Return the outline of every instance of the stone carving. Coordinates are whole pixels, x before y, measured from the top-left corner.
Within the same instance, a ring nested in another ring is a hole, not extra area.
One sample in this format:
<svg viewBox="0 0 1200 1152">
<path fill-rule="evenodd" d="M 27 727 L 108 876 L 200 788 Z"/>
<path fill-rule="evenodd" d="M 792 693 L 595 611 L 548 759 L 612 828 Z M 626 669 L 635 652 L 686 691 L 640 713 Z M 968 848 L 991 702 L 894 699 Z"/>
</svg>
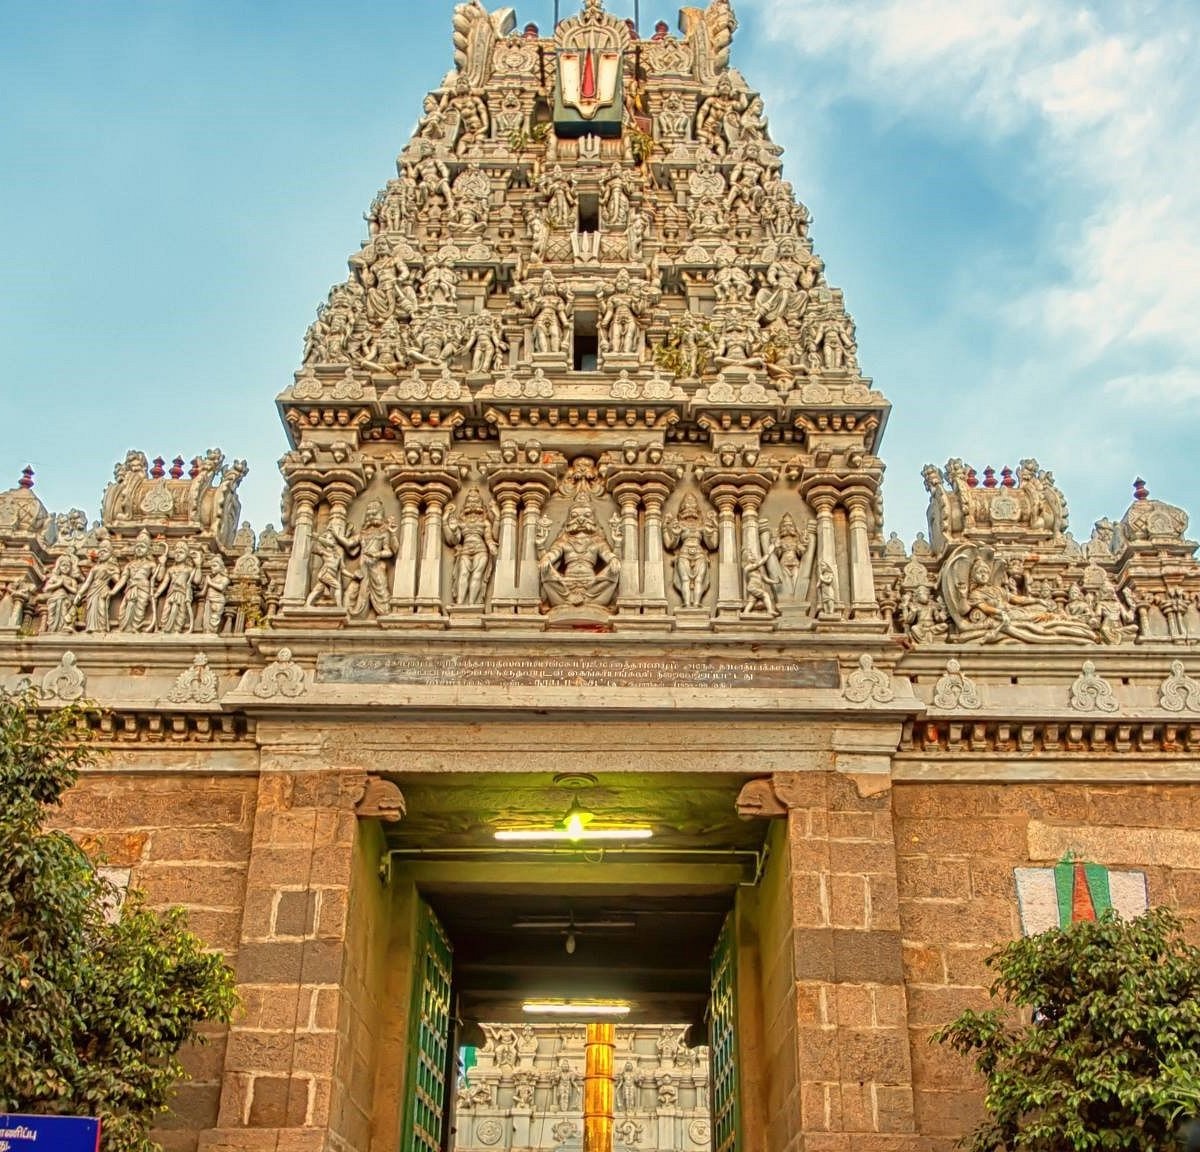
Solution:
<svg viewBox="0 0 1200 1152">
<path fill-rule="evenodd" d="M 616 592 L 620 568 L 620 562 L 608 538 L 597 522 L 594 513 L 585 493 L 581 491 L 572 504 L 560 532 L 547 549 L 538 556 L 543 596 L 552 607 L 604 607 L 610 604 Z"/>
<path fill-rule="evenodd" d="M 1160 707 L 1167 711 L 1176 712 L 1188 711 L 1200 713 L 1200 682 L 1186 675 L 1184 664 L 1178 660 L 1172 662 L 1170 674 L 1159 688 L 1159 699 Z"/>
<path fill-rule="evenodd" d="M 492 1051 L 494 1061 L 499 1068 L 513 1069 L 520 1063 L 519 1041 L 516 1031 L 508 1025 L 486 1026 L 484 1030 Z"/>
<path fill-rule="evenodd" d="M 574 231 L 578 221 L 578 200 L 577 181 L 574 175 L 565 173 L 561 165 L 556 164 L 538 182 L 536 187 L 542 199 L 543 207 L 542 211 L 545 222 L 551 229 Z"/>
<path fill-rule="evenodd" d="M 451 576 L 451 596 L 453 604 L 461 606 L 481 606 L 484 601 L 498 545 L 497 528 L 498 509 L 494 506 L 487 507 L 477 489 L 471 489 L 464 495 L 461 513 L 455 505 L 449 505 L 443 524 L 444 542 L 456 550 Z"/>
<path fill-rule="evenodd" d="M 614 1126 L 614 1136 L 623 1146 L 631 1148 L 636 1147 L 644 1138 L 645 1132 L 644 1125 L 629 1118 L 618 1120 Z"/>
<path fill-rule="evenodd" d="M 932 700 L 934 707 L 946 709 L 977 709 L 982 705 L 977 687 L 961 670 L 961 666 L 958 660 L 951 658 L 947 661 L 945 673 L 937 680 Z"/>
<path fill-rule="evenodd" d="M 232 582 L 223 558 L 219 555 L 214 555 L 208 558 L 207 568 L 201 580 L 200 591 L 203 599 L 200 614 L 200 623 L 201 631 L 215 634 L 220 633 L 224 622 L 229 590 Z"/>
<path fill-rule="evenodd" d="M 570 288 L 560 288 L 552 272 L 547 269 L 539 280 L 515 285 L 512 290 L 512 298 L 519 309 L 532 320 L 533 348 L 535 353 L 561 353 L 567 350 L 568 334 L 571 330 L 574 293 Z"/>
<path fill-rule="evenodd" d="M 730 75 L 726 74 L 720 77 L 713 92 L 703 100 L 696 115 L 695 136 L 698 141 L 706 145 L 718 156 L 725 156 L 740 138 L 741 117 L 748 107 L 749 101 L 747 94 L 743 92 L 735 93 Z"/>
<path fill-rule="evenodd" d="M 192 665 L 181 673 L 168 693 L 168 699 L 175 703 L 214 703 L 218 697 L 218 678 L 209 666 L 207 654 L 200 652 L 194 657 Z"/>
<path fill-rule="evenodd" d="M 493 54 L 498 39 L 511 33 L 515 27 L 515 14 L 511 8 L 504 8 L 494 13 L 488 13 L 479 0 L 470 0 L 455 6 L 453 16 L 453 38 L 455 66 L 461 78 L 470 87 L 476 89 L 484 87 L 491 77 Z"/>
<path fill-rule="evenodd" d="M 655 1074 L 655 1080 L 657 1088 L 657 1104 L 660 1109 L 669 1108 L 675 1108 L 678 1104 L 678 1087 L 675 1082 L 675 1076 L 669 1072 L 661 1071 Z"/>
<path fill-rule="evenodd" d="M 463 351 L 470 356 L 472 374 L 491 374 L 501 370 L 509 348 L 500 317 L 492 313 L 480 312 L 467 319 L 467 338 Z"/>
<path fill-rule="evenodd" d="M 49 633 L 68 633 L 74 631 L 81 579 L 78 561 L 73 551 L 58 556 L 43 585 L 42 592 L 45 605 L 45 630 Z"/>
<path fill-rule="evenodd" d="M 303 694 L 308 686 L 306 673 L 293 659 L 291 651 L 282 647 L 273 661 L 264 668 L 254 689 L 254 694 L 261 699 L 271 699 L 281 696 L 293 699 Z"/>
<path fill-rule="evenodd" d="M 686 141 L 690 136 L 694 113 L 686 107 L 679 91 L 670 91 L 665 98 L 662 108 L 655 119 L 656 136 L 662 141 L 676 143 Z"/>
<path fill-rule="evenodd" d="M 1009 641 L 1035 643 L 1059 640 L 1094 641 L 1095 635 L 1091 625 L 1072 618 L 1052 601 L 1017 590 L 1006 581 L 1007 565 L 988 545 L 965 544 L 960 546 L 945 560 L 941 575 L 941 592 L 952 626 L 952 638 L 959 641 L 986 643 Z"/>
<path fill-rule="evenodd" d="M 211 448 L 204 456 L 194 457 L 186 474 L 183 459 L 177 459 L 169 475 L 162 470 L 163 460 L 157 460 L 153 472 L 145 453 L 130 450 L 123 462 L 114 466 L 114 479 L 104 492 L 101 505 L 103 526 L 110 529 L 147 522 L 178 524 L 203 534 L 212 534 L 221 544 L 229 545 L 236 530 L 240 512 L 236 491 L 249 470 L 244 460 L 235 460 L 227 465 L 223 453 Z"/>
<path fill-rule="evenodd" d="M 305 603 L 309 607 L 319 606 L 327 600 L 339 609 L 345 604 L 345 559 L 352 546 L 351 541 L 331 528 L 325 528 L 313 541 L 313 552 L 318 562 Z"/>
<path fill-rule="evenodd" d="M 868 654 L 862 654 L 858 660 L 858 665 L 847 677 L 842 696 L 851 703 L 888 703 L 895 699 L 895 695 L 890 676 L 874 666 L 873 657 Z"/>
<path fill-rule="evenodd" d="M 58 665 L 44 675 L 41 684 L 41 694 L 48 699 L 55 699 L 67 703 L 79 700 L 85 695 L 87 680 L 86 675 L 82 669 L 77 666 L 75 654 L 69 650 L 62 654 Z"/>
<path fill-rule="evenodd" d="M 348 605 L 350 617 L 362 618 L 371 610 L 378 616 L 386 615 L 390 609 L 391 587 L 391 562 L 399 547 L 397 532 L 398 528 L 394 518 L 385 519 L 382 503 L 373 500 L 366 505 L 362 527 L 359 531 L 354 549 L 359 557 L 359 567 L 356 577 L 356 590 Z"/>
<path fill-rule="evenodd" d="M 774 591 L 782 584 L 782 578 L 770 574 L 769 565 L 774 561 L 774 546 L 772 541 L 771 547 L 760 554 L 755 544 L 747 543 L 741 550 L 741 562 L 745 602 L 742 609 L 743 615 L 749 616 L 759 610 L 768 617 L 778 615 Z"/>
<path fill-rule="evenodd" d="M 534 1094 L 537 1078 L 536 1073 L 529 1071 L 519 1071 L 514 1075 L 513 1088 L 513 1107 L 518 1108 L 533 1108 Z"/>
<path fill-rule="evenodd" d="M 190 633 L 194 626 L 194 605 L 197 589 L 202 579 L 200 564 L 200 554 L 192 552 L 186 541 L 179 541 L 169 550 L 167 564 L 154 593 L 156 599 L 162 599 L 158 628 L 164 633 Z"/>
<path fill-rule="evenodd" d="M 1113 695 L 1111 686 L 1098 674 L 1093 661 L 1084 661 L 1080 677 L 1070 687 L 1070 706 L 1072 710 L 1087 713 L 1099 711 L 1109 713 L 1119 711 L 1119 706 Z"/>
<path fill-rule="evenodd" d="M 565 1120 L 555 1123 L 552 1129 L 552 1137 L 556 1145 L 563 1144 L 579 1135 L 579 1126 L 575 1121 Z"/>
<path fill-rule="evenodd" d="M 362 795 L 355 807 L 356 816 L 360 819 L 377 819 L 384 823 L 397 823 L 406 815 L 406 805 L 405 798 L 396 784 L 379 776 L 369 775 L 366 780 Z"/>
<path fill-rule="evenodd" d="M 579 1076 L 567 1059 L 561 1059 L 551 1077 L 552 1092 L 555 1110 L 561 1112 L 570 1111 L 574 1106 L 582 1084 Z"/>
<path fill-rule="evenodd" d="M 1068 523 L 1066 502 L 1051 473 L 1041 470 L 1035 459 L 1021 460 L 1015 474 L 1009 469 L 1003 469 L 999 481 L 993 469 L 987 468 L 981 482 L 976 471 L 955 458 L 948 461 L 943 471 L 929 464 L 922 472 L 930 497 L 928 516 L 934 547 L 996 530 L 1022 530 L 1046 538 L 1059 538 L 1065 533 Z"/>
<path fill-rule="evenodd" d="M 689 220 L 692 233 L 695 237 L 720 236 L 726 228 L 725 202 L 727 195 L 727 185 L 725 177 L 712 160 L 703 159 L 688 178 L 687 189 L 689 201 Z"/>
<path fill-rule="evenodd" d="M 817 594 L 818 620 L 837 620 L 843 616 L 843 608 L 836 570 L 829 561 L 823 560 L 818 564 L 817 579 Z"/>
<path fill-rule="evenodd" d="M 611 290 L 601 286 L 597 296 L 601 309 L 597 327 L 600 337 L 600 347 L 606 358 L 619 357 L 640 357 L 643 341 L 641 323 L 662 295 L 658 290 L 639 281 L 634 281 L 627 269 L 622 268 L 617 274 Z"/>
<path fill-rule="evenodd" d="M 683 609 L 699 609 L 709 588 L 710 565 L 709 556 L 718 549 L 718 528 L 715 513 L 702 513 L 697 497 L 686 492 L 675 514 L 667 518 L 663 526 L 663 541 L 667 550 L 675 554 L 673 578 L 673 586 L 680 596 Z"/>
<path fill-rule="evenodd" d="M 640 190 L 639 182 L 632 172 L 622 166 L 619 162 L 615 162 L 603 180 L 600 187 L 600 210 L 601 224 L 605 229 L 616 232 L 626 230 L 634 213 L 634 200 Z"/>
<path fill-rule="evenodd" d="M 111 602 L 121 574 L 119 567 L 114 558 L 112 544 L 104 539 L 97 547 L 94 562 L 75 595 L 75 603 L 84 606 L 84 630 L 89 633 L 104 634 L 109 632 L 111 625 Z"/>
<path fill-rule="evenodd" d="M 639 1081 L 632 1062 L 626 1061 L 616 1080 L 615 1091 L 616 1103 L 620 1111 L 627 1113 L 638 1110 L 640 1099 L 640 1092 Z"/>
<path fill-rule="evenodd" d="M 493 1117 L 488 1117 L 479 1120 L 476 1126 L 476 1136 L 480 1143 L 490 1146 L 499 1143 L 503 1135 L 503 1126 L 499 1120 Z"/>
<path fill-rule="evenodd" d="M 693 52 L 696 79 L 708 86 L 723 77 L 728 68 L 733 37 L 738 25 L 730 0 L 711 0 L 707 8 L 689 7 L 681 9 L 680 18 L 686 39 Z"/>
<path fill-rule="evenodd" d="M 949 629 L 948 619 L 944 605 L 934 597 L 932 587 L 922 583 L 904 591 L 897 612 L 897 618 L 904 633 L 916 644 L 945 642 Z M 925 570 L 921 567 L 922 579 Z"/>
</svg>

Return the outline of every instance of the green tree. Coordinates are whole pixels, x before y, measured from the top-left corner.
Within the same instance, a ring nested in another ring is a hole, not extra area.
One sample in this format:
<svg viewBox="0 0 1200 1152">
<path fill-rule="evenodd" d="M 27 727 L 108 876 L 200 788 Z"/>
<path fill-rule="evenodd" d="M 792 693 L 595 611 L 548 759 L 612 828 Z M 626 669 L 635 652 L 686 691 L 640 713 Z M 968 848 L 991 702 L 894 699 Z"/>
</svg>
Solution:
<svg viewBox="0 0 1200 1152">
<path fill-rule="evenodd" d="M 961 1144 L 975 1152 L 1161 1152 L 1180 1147 L 1177 1135 L 1181 1119 L 1196 1113 L 1200 1098 L 1200 950 L 1185 943 L 1180 920 L 1158 908 L 1133 921 L 1123 921 L 1110 911 L 1096 922 L 1085 922 L 1009 943 L 987 960 L 998 974 L 991 993 L 1007 1002 L 1006 1010 L 967 1011 L 933 1037 L 972 1057 L 986 1082 L 986 1120 Z"/>
<path fill-rule="evenodd" d="M 104 1121 L 104 1152 L 143 1152 L 156 1147 L 147 1134 L 152 1122 L 167 1106 L 172 1085 L 183 1072 L 177 1055 L 185 1042 L 204 1039 L 198 1030 L 206 1022 L 228 1022 L 236 1003 L 232 972 L 187 929 L 182 910 L 154 913 L 132 892 L 114 915 L 117 895 L 80 847 L 64 833 L 43 830 L 46 806 L 56 804 L 94 757 L 82 708 L 39 710 L 35 695 L 0 694 L 0 1111 L 98 1116 Z"/>
</svg>

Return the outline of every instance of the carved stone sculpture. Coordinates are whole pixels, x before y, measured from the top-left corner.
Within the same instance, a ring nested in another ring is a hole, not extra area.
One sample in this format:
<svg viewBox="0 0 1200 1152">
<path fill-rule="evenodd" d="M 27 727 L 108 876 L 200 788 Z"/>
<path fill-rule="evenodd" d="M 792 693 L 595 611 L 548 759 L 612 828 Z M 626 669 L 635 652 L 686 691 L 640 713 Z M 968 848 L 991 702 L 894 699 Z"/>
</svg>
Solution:
<svg viewBox="0 0 1200 1152">
<path fill-rule="evenodd" d="M 165 550 L 162 559 L 155 560 L 151 553 L 152 546 L 149 535 L 143 530 L 135 540 L 134 551 L 113 591 L 114 596 L 124 589 L 124 595 L 119 612 L 118 625 L 120 631 L 127 632 L 153 631 L 157 622 L 155 588 L 165 575 Z"/>
<path fill-rule="evenodd" d="M 750 615 L 760 609 L 768 617 L 778 615 L 774 589 L 783 581 L 767 572 L 768 563 L 773 559 L 773 548 L 761 555 L 756 548 L 747 544 L 741 550 L 741 563 L 743 579 L 743 592 L 745 600 L 742 610 L 743 615 Z"/>
<path fill-rule="evenodd" d="M 503 368 L 509 346 L 504 334 L 502 322 L 498 315 L 484 311 L 469 317 L 467 324 L 467 339 L 463 351 L 471 357 L 471 373 L 476 374 L 490 374 L 498 372 Z"/>
<path fill-rule="evenodd" d="M 1071 685 L 1069 701 L 1072 710 L 1082 712 L 1102 712 L 1109 713 L 1119 711 L 1119 706 L 1113 695 L 1111 686 L 1098 674 L 1093 661 L 1086 661 L 1083 665 L 1081 676 Z"/>
<path fill-rule="evenodd" d="M 543 595 L 551 606 L 585 606 L 604 607 L 611 603 L 616 591 L 620 569 L 620 562 L 607 537 L 598 524 L 589 502 L 583 497 L 575 500 L 557 537 L 539 557 L 539 566 Z"/>
<path fill-rule="evenodd" d="M 578 193 L 576 180 L 573 174 L 568 176 L 560 165 L 556 164 L 538 181 L 537 188 L 542 197 L 547 225 L 554 229 L 574 230 L 577 223 Z"/>
<path fill-rule="evenodd" d="M 79 700 L 84 696 L 87 681 L 86 674 L 77 666 L 75 654 L 67 650 L 62 656 L 58 665 L 45 674 L 41 683 L 41 694 L 48 699 L 54 699 L 67 703 Z"/>
<path fill-rule="evenodd" d="M 702 513 L 698 500 L 692 493 L 686 493 L 675 514 L 667 518 L 663 526 L 663 541 L 668 551 L 675 553 L 673 585 L 680 596 L 683 609 L 699 609 L 710 586 L 710 554 L 716 551 L 718 544 L 718 525 L 714 512 Z"/>
<path fill-rule="evenodd" d="M 1193 712 L 1200 712 L 1200 682 L 1186 675 L 1184 664 L 1178 660 L 1172 662 L 1170 675 L 1159 688 L 1160 707 L 1167 711 L 1176 712 L 1188 711 Z"/>
<path fill-rule="evenodd" d="M 254 693 L 258 698 L 271 699 L 279 696 L 294 698 L 303 694 L 308 686 L 304 671 L 293 659 L 291 651 L 282 647 L 273 661 L 264 668 L 254 689 Z"/>
<path fill-rule="evenodd" d="M 357 537 L 357 551 L 359 558 L 356 593 L 348 606 L 351 617 L 364 617 L 370 609 L 378 616 L 386 615 L 390 609 L 391 585 L 391 563 L 398 550 L 397 524 L 393 518 L 385 519 L 382 503 L 372 500 L 366 507 L 362 526 Z"/>
<path fill-rule="evenodd" d="M 875 668 L 872 655 L 864 654 L 859 657 L 858 666 L 847 676 L 842 696 L 851 703 L 887 703 L 896 698 L 890 677 L 884 672 Z"/>
<path fill-rule="evenodd" d="M 624 230 L 628 227 L 633 210 L 633 202 L 639 188 L 638 181 L 631 171 L 625 168 L 619 163 L 614 163 L 602 182 L 600 189 L 600 202 L 601 224 L 605 229 L 615 232 Z"/>
<path fill-rule="evenodd" d="M 570 1062 L 565 1059 L 561 1059 L 551 1077 L 552 1090 L 555 1110 L 561 1112 L 570 1111 L 573 1107 L 580 1088 L 580 1079 L 578 1074 L 571 1066 Z"/>
<path fill-rule="evenodd" d="M 345 587 L 345 562 L 347 554 L 353 546 L 349 538 L 341 536 L 331 528 L 327 528 L 316 536 L 313 542 L 313 553 L 319 563 L 312 578 L 311 587 L 306 600 L 306 606 L 315 607 L 327 600 L 338 608 L 344 607 Z"/>
<path fill-rule="evenodd" d="M 46 579 L 42 591 L 45 602 L 46 617 L 45 630 L 49 633 L 68 633 L 74 630 L 77 604 L 81 578 L 77 559 L 73 551 L 58 557 Z"/>
<path fill-rule="evenodd" d="M 560 289 L 552 272 L 547 270 L 538 281 L 515 285 L 512 291 L 514 302 L 532 319 L 533 347 L 536 353 L 559 353 L 565 351 L 572 322 L 571 313 L 574 296 L 572 289 Z"/>
<path fill-rule="evenodd" d="M 112 544 L 103 540 L 97 547 L 95 561 L 75 595 L 75 603 L 84 605 L 84 632 L 102 634 L 109 632 L 111 625 L 111 603 L 115 589 L 120 579 L 120 568 L 114 559 Z"/>
<path fill-rule="evenodd" d="M 601 350 L 607 354 L 622 356 L 638 356 L 642 347 L 642 335 L 640 322 L 660 297 L 660 293 L 654 288 L 632 278 L 627 269 L 622 268 L 617 274 L 612 289 L 607 291 L 602 287 L 598 295 L 602 310 L 597 324 Z"/>
<path fill-rule="evenodd" d="M 453 604 L 463 606 L 478 606 L 483 604 L 498 545 L 496 510 L 487 508 L 477 489 L 470 489 L 464 497 L 461 512 L 453 504 L 448 508 L 443 524 L 444 541 L 456 550 L 451 576 L 451 594 Z"/>
<path fill-rule="evenodd" d="M 169 563 L 155 590 L 155 599 L 162 599 L 159 621 L 160 630 L 165 633 L 190 633 L 194 626 L 194 603 L 197 590 L 202 578 L 198 555 L 193 555 L 186 541 L 178 541 L 169 552 Z"/>
<path fill-rule="evenodd" d="M 218 678 L 209 666 L 207 654 L 197 653 L 191 666 L 180 674 L 168 694 L 168 698 L 174 703 L 214 703 L 218 696 Z"/>
<path fill-rule="evenodd" d="M 938 679 L 932 699 L 933 705 L 938 708 L 951 709 L 956 708 L 973 709 L 979 708 L 981 702 L 978 690 L 975 684 L 963 674 L 958 660 L 952 658 L 947 661 L 945 673 Z"/>
</svg>

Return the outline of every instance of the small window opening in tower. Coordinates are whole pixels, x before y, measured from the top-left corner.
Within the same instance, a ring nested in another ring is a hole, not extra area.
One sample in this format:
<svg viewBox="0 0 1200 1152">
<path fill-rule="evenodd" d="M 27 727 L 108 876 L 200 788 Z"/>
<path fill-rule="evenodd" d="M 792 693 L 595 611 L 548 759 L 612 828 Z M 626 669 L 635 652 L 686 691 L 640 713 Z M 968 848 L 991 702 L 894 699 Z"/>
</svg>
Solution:
<svg viewBox="0 0 1200 1152">
<path fill-rule="evenodd" d="M 594 312 L 577 311 L 575 315 L 573 337 L 573 369 L 578 372 L 592 372 L 598 370 L 598 345 L 597 318 Z"/>
<path fill-rule="evenodd" d="M 600 231 L 600 214 L 599 195 L 594 193 L 584 193 L 579 196 L 579 219 L 578 232 L 583 233 L 593 233 Z"/>
</svg>

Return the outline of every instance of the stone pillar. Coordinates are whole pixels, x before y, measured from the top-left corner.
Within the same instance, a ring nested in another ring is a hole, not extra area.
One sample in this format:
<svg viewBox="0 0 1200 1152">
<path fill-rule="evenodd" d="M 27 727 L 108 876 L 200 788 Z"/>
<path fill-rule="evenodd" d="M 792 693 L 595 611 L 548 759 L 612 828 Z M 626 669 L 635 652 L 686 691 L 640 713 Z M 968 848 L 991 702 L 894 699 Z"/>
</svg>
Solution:
<svg viewBox="0 0 1200 1152">
<path fill-rule="evenodd" d="M 518 597 L 517 573 L 518 569 L 518 523 L 519 489 L 515 484 L 503 483 L 492 483 L 492 493 L 500 508 L 498 535 L 498 546 L 495 568 L 492 601 L 493 607 L 514 607 Z"/>
<path fill-rule="evenodd" d="M 878 609 L 869 541 L 870 496 L 862 493 L 855 493 L 846 497 L 845 502 L 848 513 L 848 523 L 851 591 L 850 596 L 852 610 L 856 618 L 878 615 Z"/>
<path fill-rule="evenodd" d="M 344 538 L 347 532 L 349 507 L 357 493 L 351 485 L 341 482 L 334 482 L 327 485 L 323 493 L 330 508 L 329 525 L 331 530 L 338 536 Z"/>
<path fill-rule="evenodd" d="M 303 607 L 309 591 L 310 568 L 314 520 L 321 493 L 318 486 L 309 482 L 293 484 L 292 531 L 292 546 L 285 581 L 283 600 L 283 607 Z"/>
<path fill-rule="evenodd" d="M 667 608 L 667 599 L 663 539 L 663 510 L 668 491 L 665 485 L 647 485 L 643 492 L 645 511 L 645 541 L 642 589 L 644 608 L 652 611 L 665 612 Z"/>
<path fill-rule="evenodd" d="M 907 1152 L 916 1131 L 901 941 L 890 779 L 886 772 L 816 771 L 776 775 L 771 782 L 785 822 L 772 832 L 771 844 L 779 850 L 762 885 L 759 924 L 763 940 L 763 999 L 769 1067 L 795 1067 L 795 1074 L 769 1079 L 767 1105 L 770 1148 L 798 1146 L 849 1152 L 853 1149 Z"/>
<path fill-rule="evenodd" d="M 613 494 L 620 508 L 621 524 L 621 566 L 617 598 L 618 608 L 637 610 L 636 603 L 641 597 L 641 563 L 638 526 L 639 493 L 633 484 L 620 484 Z"/>
<path fill-rule="evenodd" d="M 347 1018 L 343 1000 L 351 894 L 358 828 L 353 806 L 361 790 L 361 774 L 338 772 L 317 754 L 297 753 L 294 748 L 285 755 L 265 756 L 259 780 L 236 972 L 242 1008 L 228 1034 L 217 1127 L 200 1135 L 200 1152 L 229 1152 L 270 1148 L 285 1152 L 322 1152 L 328 1145 L 342 1086 L 338 1068 L 339 1032 Z"/>
<path fill-rule="evenodd" d="M 517 586 L 517 598 L 519 610 L 538 611 L 541 599 L 537 547 L 538 526 L 548 494 L 541 485 L 527 485 L 522 487 L 522 505 L 520 523 L 520 553 Z"/>
<path fill-rule="evenodd" d="M 421 490 L 417 484 L 400 484 L 395 489 L 401 510 L 398 537 L 398 547 L 394 575 L 392 599 L 392 608 L 406 613 L 415 607 L 417 588 L 417 568 L 419 560 L 419 537 Z"/>
<path fill-rule="evenodd" d="M 837 497 L 828 491 L 811 495 L 810 502 L 816 517 L 817 542 L 815 580 L 819 574 L 822 563 L 828 563 L 834 572 L 838 603 L 844 603 L 837 555 L 833 513 Z"/>
<path fill-rule="evenodd" d="M 451 493 L 431 486 L 426 491 L 426 507 L 416 603 L 418 612 L 440 614 L 443 607 L 441 583 L 443 551 L 443 515 Z"/>
<path fill-rule="evenodd" d="M 717 572 L 717 616 L 737 615 L 743 606 L 741 590 L 741 569 L 737 536 L 736 513 L 738 502 L 738 491 L 731 486 L 714 489 L 710 497 L 718 512 L 719 538 Z"/>
</svg>

